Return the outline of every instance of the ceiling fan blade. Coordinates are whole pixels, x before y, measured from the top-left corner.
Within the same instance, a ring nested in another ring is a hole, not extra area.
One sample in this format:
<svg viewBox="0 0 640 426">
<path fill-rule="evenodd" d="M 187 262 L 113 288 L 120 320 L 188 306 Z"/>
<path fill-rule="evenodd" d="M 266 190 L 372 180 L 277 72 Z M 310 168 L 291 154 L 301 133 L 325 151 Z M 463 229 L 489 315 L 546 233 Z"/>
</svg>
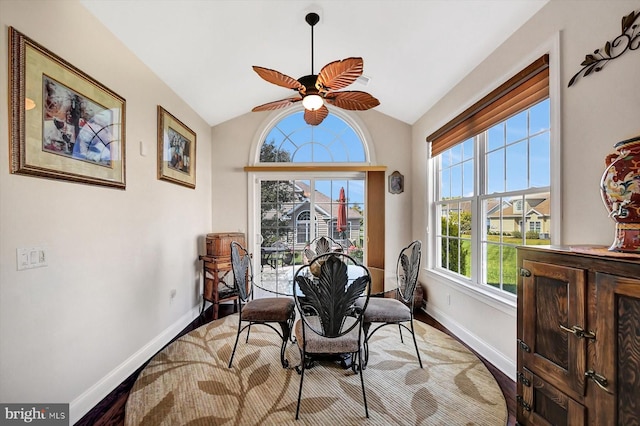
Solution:
<svg viewBox="0 0 640 426">
<path fill-rule="evenodd" d="M 333 91 L 342 89 L 353 83 L 363 72 L 363 59 L 359 57 L 352 57 L 332 62 L 324 66 L 318 75 L 316 86 L 321 92 Z"/>
<path fill-rule="evenodd" d="M 254 112 L 259 111 L 267 111 L 274 110 L 287 107 L 294 103 L 302 100 L 302 98 L 288 98 L 275 101 L 271 102 L 255 107 L 251 110 Z"/>
<path fill-rule="evenodd" d="M 322 106 L 320 109 L 313 111 L 309 110 L 305 110 L 304 115 L 304 119 L 306 123 L 313 126 L 318 125 L 328 116 L 329 112 L 326 106 Z"/>
<path fill-rule="evenodd" d="M 295 79 L 279 72 L 275 70 L 270 69 L 256 66 L 252 66 L 253 70 L 262 78 L 268 82 L 286 88 L 300 91 L 301 90 L 305 90 L 305 86 Z"/>
<path fill-rule="evenodd" d="M 342 92 L 335 92 L 329 93 L 325 96 L 325 100 L 332 105 L 348 110 L 367 110 L 375 107 L 380 104 L 379 100 L 368 93 L 360 91 L 344 91 Z"/>
</svg>

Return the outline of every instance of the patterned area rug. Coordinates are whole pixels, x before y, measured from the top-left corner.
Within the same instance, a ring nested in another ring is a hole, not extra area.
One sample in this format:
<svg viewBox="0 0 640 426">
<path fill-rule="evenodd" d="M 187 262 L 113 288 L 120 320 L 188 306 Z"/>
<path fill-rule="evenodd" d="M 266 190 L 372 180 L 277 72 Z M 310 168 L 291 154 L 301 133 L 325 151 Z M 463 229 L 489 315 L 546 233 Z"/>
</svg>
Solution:
<svg viewBox="0 0 640 426">
<path fill-rule="evenodd" d="M 400 341 L 397 327 L 388 326 L 376 332 L 370 343 L 370 360 L 364 376 L 370 419 L 365 418 L 359 375 L 341 368 L 338 362 L 327 360 L 306 371 L 305 376 L 299 422 L 294 421 L 300 377 L 293 368 L 301 360 L 296 344 L 288 344 L 287 355 L 291 368 L 283 369 L 280 364 L 278 336 L 265 326 L 252 326 L 249 343 L 245 343 L 246 331 L 241 337 L 232 368 L 227 368 L 237 329 L 237 313 L 207 324 L 178 339 L 153 358 L 139 376 L 129 396 L 126 408 L 125 425 L 280 425 L 284 424 L 317 425 L 400 425 L 417 424 L 440 425 L 506 425 L 507 409 L 503 395 L 496 381 L 479 359 L 458 342 L 441 332 L 421 322 L 414 322 L 424 368 L 419 368 L 410 336 L 405 330 L 404 345 Z"/>
</svg>

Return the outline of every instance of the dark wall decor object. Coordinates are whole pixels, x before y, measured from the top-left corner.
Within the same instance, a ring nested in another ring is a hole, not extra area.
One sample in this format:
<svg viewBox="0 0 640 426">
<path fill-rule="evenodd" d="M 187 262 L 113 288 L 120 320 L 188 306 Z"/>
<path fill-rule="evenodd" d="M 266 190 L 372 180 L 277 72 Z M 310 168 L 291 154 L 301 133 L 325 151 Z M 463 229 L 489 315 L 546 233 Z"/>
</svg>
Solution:
<svg viewBox="0 0 640 426">
<path fill-rule="evenodd" d="M 389 176 L 388 189 L 389 193 L 394 194 L 399 194 L 404 192 L 404 177 L 399 171 L 395 171 Z"/>
<path fill-rule="evenodd" d="M 10 169 L 12 173 L 125 189 L 125 99 L 115 93 L 83 72 L 10 26 L 9 32 L 10 136 Z"/>
<path fill-rule="evenodd" d="M 581 63 L 582 69 L 572 77 L 568 84 L 568 87 L 572 86 L 581 74 L 585 77 L 592 73 L 601 71 L 608 62 L 619 57 L 629 50 L 637 50 L 640 46 L 640 27 L 639 23 L 640 11 L 634 11 L 623 17 L 621 23 L 622 33 L 612 41 L 607 41 L 604 48 L 595 50 L 592 54 L 587 54 L 584 61 Z"/>
<path fill-rule="evenodd" d="M 158 122 L 158 179 L 168 181 L 194 189 L 196 185 L 196 134 L 189 128 L 179 120 L 159 105 L 157 106 Z"/>
</svg>

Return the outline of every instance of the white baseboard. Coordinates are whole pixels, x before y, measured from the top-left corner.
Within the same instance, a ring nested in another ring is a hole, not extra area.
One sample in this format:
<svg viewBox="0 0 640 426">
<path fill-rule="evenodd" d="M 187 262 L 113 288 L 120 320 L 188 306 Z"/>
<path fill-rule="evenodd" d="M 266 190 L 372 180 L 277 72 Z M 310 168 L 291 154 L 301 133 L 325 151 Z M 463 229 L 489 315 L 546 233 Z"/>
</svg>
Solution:
<svg viewBox="0 0 640 426">
<path fill-rule="evenodd" d="M 459 324 L 455 320 L 438 309 L 434 309 L 431 305 L 427 305 L 427 309 L 421 309 L 424 311 L 445 327 L 466 344 L 478 353 L 485 359 L 514 381 L 516 380 L 516 371 L 517 367 L 514 361 L 510 359 L 483 340 Z"/>
<path fill-rule="evenodd" d="M 194 307 L 143 347 L 74 400 L 70 404 L 70 424 L 74 424 L 78 421 L 104 398 L 168 343 L 195 319 L 200 313 L 199 307 Z"/>
</svg>

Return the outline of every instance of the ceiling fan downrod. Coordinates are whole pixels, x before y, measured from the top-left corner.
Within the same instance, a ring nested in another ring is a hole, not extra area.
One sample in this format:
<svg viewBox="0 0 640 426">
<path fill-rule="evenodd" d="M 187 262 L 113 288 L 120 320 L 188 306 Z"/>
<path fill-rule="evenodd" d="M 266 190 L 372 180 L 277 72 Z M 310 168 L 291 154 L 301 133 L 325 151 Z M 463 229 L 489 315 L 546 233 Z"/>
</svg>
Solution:
<svg viewBox="0 0 640 426">
<path fill-rule="evenodd" d="M 318 14 L 313 12 L 306 15 L 305 20 L 311 27 L 311 75 L 314 75 L 314 26 L 319 22 L 320 18 Z"/>
</svg>

